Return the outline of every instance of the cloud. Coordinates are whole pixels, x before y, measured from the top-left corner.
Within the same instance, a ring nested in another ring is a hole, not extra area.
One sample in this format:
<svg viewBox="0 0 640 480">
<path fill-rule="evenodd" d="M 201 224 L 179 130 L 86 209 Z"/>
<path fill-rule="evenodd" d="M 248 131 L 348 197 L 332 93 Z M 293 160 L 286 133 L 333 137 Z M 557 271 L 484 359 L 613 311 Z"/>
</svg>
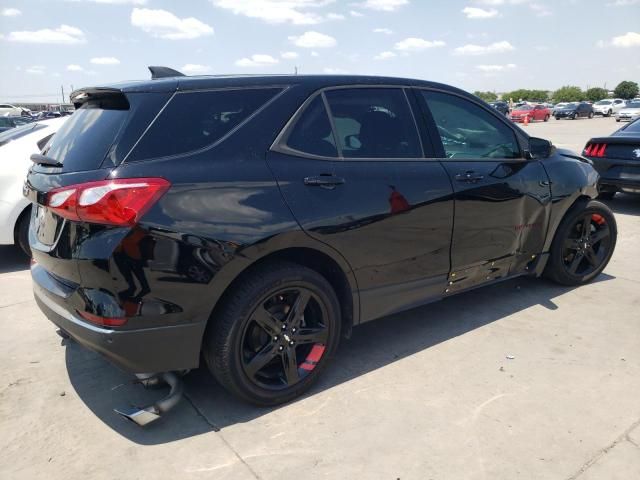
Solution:
<svg viewBox="0 0 640 480">
<path fill-rule="evenodd" d="M 18 9 L 14 8 L 6 8 L 2 9 L 1 14 L 3 16 L 10 17 L 14 17 L 19 16 L 23 13 Z"/>
<path fill-rule="evenodd" d="M 25 69 L 26 73 L 31 74 L 37 75 L 41 75 L 45 73 L 45 67 L 40 65 L 34 65 L 36 66 L 31 66 Z"/>
<path fill-rule="evenodd" d="M 503 72 L 503 71 L 515 69 L 517 66 L 514 64 L 509 63 L 511 64 L 501 65 L 477 65 L 476 68 L 481 71 L 489 73 L 490 72 Z"/>
<path fill-rule="evenodd" d="M 491 9 L 487 10 L 481 8 L 471 7 L 465 7 L 462 11 L 463 15 L 464 13 L 468 19 L 485 19 L 492 18 L 498 16 L 499 12 L 495 9 Z"/>
<path fill-rule="evenodd" d="M 391 29 L 387 28 L 377 28 L 373 29 L 374 34 L 375 33 L 380 33 L 388 35 L 392 34 L 393 32 Z"/>
<path fill-rule="evenodd" d="M 504 5 L 509 4 L 513 5 L 524 4 L 529 2 L 529 0 L 471 0 L 475 3 L 483 5 L 494 6 Z"/>
<path fill-rule="evenodd" d="M 281 56 L 281 58 L 290 60 L 291 59 L 295 59 L 299 57 L 299 55 L 297 52 L 289 51 L 287 52 L 282 52 L 280 56 Z"/>
<path fill-rule="evenodd" d="M 610 44 L 615 47 L 621 48 L 625 48 L 636 47 L 640 46 L 640 33 L 632 32 L 627 32 L 626 34 L 618 36 L 612 38 Z"/>
<path fill-rule="evenodd" d="M 468 44 L 454 49 L 454 53 L 458 55 L 481 55 L 497 53 L 503 53 L 515 50 L 515 48 L 507 41 L 500 41 L 484 46 L 472 44 Z"/>
<path fill-rule="evenodd" d="M 533 3 L 529 5 L 530 9 L 534 12 L 536 16 L 541 17 L 549 16 L 552 15 L 552 10 L 546 6 L 541 4 L 535 3 Z"/>
<path fill-rule="evenodd" d="M 34 31 L 22 31 L 10 32 L 6 38 L 9 42 L 56 44 L 77 44 L 86 42 L 84 32 L 77 28 L 63 24 L 59 27 L 55 29 L 51 29 L 47 28 Z"/>
<path fill-rule="evenodd" d="M 288 39 L 297 46 L 303 48 L 329 48 L 337 45 L 336 39 L 328 35 L 313 31 L 308 31 L 299 36 L 289 36 Z"/>
<path fill-rule="evenodd" d="M 328 13 L 326 17 L 329 20 L 343 20 L 346 18 L 345 15 L 341 14 L 333 13 Z"/>
<path fill-rule="evenodd" d="M 336 0 L 210 0 L 214 6 L 228 10 L 235 14 L 260 19 L 268 23 L 280 24 L 281 23 L 290 23 L 296 25 L 311 25 L 320 23 L 327 20 L 336 20 L 338 14 L 331 14 L 324 16 L 317 12 L 318 9 L 334 3 Z"/>
<path fill-rule="evenodd" d="M 405 5 L 409 4 L 409 0 L 366 0 L 359 5 L 360 7 L 369 9 L 373 10 L 384 11 L 394 11 Z"/>
<path fill-rule="evenodd" d="M 384 51 L 374 57 L 375 60 L 384 60 L 398 56 L 397 55 L 397 54 L 391 51 Z"/>
<path fill-rule="evenodd" d="M 68 0 L 66 1 L 78 2 L 82 2 L 80 1 L 102 4 L 124 5 L 128 4 L 137 5 L 145 5 L 147 2 L 147 0 Z"/>
<path fill-rule="evenodd" d="M 616 0 L 605 5 L 610 6 L 621 7 L 635 5 L 640 3 L 640 0 Z"/>
<path fill-rule="evenodd" d="M 353 10 L 352 10 L 348 13 L 353 17 L 362 17 L 365 15 L 360 12 Z"/>
<path fill-rule="evenodd" d="M 271 66 L 279 63 L 279 60 L 269 55 L 263 54 L 255 54 L 248 58 L 247 57 L 240 59 L 235 62 L 235 65 L 241 67 L 260 67 Z"/>
<path fill-rule="evenodd" d="M 335 75 L 346 74 L 349 73 L 345 70 L 338 68 L 334 68 L 328 67 L 323 69 L 323 73 L 330 75 Z"/>
<path fill-rule="evenodd" d="M 84 71 L 84 68 L 79 65 L 75 64 L 68 64 L 66 68 L 67 71 L 78 72 Z"/>
<path fill-rule="evenodd" d="M 134 8 L 131 14 L 131 24 L 139 28 L 155 37 L 172 40 L 193 39 L 208 35 L 214 34 L 214 29 L 210 26 L 193 17 L 184 18 L 180 18 L 168 11 L 159 9 L 148 9 Z"/>
<path fill-rule="evenodd" d="M 429 48 L 442 47 L 447 44 L 443 41 L 430 41 L 420 38 L 410 37 L 396 43 L 394 47 L 397 50 L 407 52 L 412 52 L 421 51 Z"/>
<path fill-rule="evenodd" d="M 191 64 L 190 63 L 183 65 L 180 69 L 181 72 L 187 74 L 195 74 L 195 75 L 208 73 L 212 71 L 212 67 L 207 65 L 195 64 Z"/>
<path fill-rule="evenodd" d="M 102 65 L 116 65 L 120 64 L 120 60 L 114 57 L 95 57 L 90 59 L 91 64 Z"/>
</svg>

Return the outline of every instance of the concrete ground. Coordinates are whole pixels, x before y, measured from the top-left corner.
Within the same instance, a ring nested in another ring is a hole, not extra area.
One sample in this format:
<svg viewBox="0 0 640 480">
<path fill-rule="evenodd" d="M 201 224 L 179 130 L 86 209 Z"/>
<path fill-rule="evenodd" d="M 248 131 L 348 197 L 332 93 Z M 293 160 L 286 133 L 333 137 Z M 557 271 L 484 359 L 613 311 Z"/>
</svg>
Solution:
<svg viewBox="0 0 640 480">
<path fill-rule="evenodd" d="M 353 339 L 344 343 L 332 368 L 306 397 L 279 408 L 259 409 L 237 402 L 215 384 L 202 368 L 186 377 L 186 400 L 162 420 L 143 429 L 121 420 L 111 409 L 156 400 L 164 391 L 145 390 L 97 355 L 61 340 L 33 302 L 27 262 L 13 247 L 0 247 L 0 362 L 3 374 L 0 386 L 0 479 L 189 479 L 194 478 L 239 479 L 355 478 L 360 479 L 640 479 L 640 198 L 619 194 L 610 204 L 617 214 L 620 236 L 613 260 L 596 282 L 580 288 L 564 288 L 542 280 L 520 279 L 481 289 L 362 326 L 354 331 Z M 579 150 L 590 136 L 608 134 L 617 127 L 613 119 L 538 122 L 525 128 L 533 135 L 550 138 L 559 145 Z"/>
</svg>

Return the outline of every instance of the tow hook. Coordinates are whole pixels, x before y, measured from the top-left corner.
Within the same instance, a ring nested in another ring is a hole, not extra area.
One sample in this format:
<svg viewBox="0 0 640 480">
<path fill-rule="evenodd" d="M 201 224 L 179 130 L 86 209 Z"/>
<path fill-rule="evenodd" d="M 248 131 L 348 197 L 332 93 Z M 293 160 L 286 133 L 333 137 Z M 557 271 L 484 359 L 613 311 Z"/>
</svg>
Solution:
<svg viewBox="0 0 640 480">
<path fill-rule="evenodd" d="M 140 426 L 144 426 L 156 420 L 178 404 L 182 397 L 183 391 L 183 383 L 181 378 L 174 372 L 167 372 L 159 374 L 141 374 L 137 375 L 137 381 L 146 387 L 158 386 L 162 381 L 170 386 L 170 392 L 166 397 L 151 405 L 142 408 L 136 407 L 121 410 L 115 409 L 116 413 Z"/>
</svg>

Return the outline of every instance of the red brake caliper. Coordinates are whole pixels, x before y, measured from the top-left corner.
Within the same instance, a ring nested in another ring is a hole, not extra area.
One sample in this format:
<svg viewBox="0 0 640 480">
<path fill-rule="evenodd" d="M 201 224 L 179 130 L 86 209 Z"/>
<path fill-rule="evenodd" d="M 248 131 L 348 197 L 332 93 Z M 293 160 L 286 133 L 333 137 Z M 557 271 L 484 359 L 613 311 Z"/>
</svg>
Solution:
<svg viewBox="0 0 640 480">
<path fill-rule="evenodd" d="M 599 225 L 604 225 L 606 222 L 603 216 L 594 213 L 591 218 L 592 218 L 593 221 Z"/>
<path fill-rule="evenodd" d="M 318 363 L 324 352 L 326 347 L 322 344 L 315 344 L 307 356 L 304 361 L 299 367 L 308 371 L 312 371 Z"/>
</svg>

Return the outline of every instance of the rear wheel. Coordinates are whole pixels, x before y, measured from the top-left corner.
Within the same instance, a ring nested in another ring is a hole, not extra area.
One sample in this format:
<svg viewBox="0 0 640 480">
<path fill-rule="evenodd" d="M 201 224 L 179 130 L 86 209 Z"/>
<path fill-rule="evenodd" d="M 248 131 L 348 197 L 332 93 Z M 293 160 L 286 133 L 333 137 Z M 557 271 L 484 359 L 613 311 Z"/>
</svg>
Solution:
<svg viewBox="0 0 640 480">
<path fill-rule="evenodd" d="M 16 226 L 15 237 L 15 242 L 28 257 L 31 257 L 31 252 L 29 244 L 29 226 L 30 222 L 31 212 L 30 208 L 28 208 L 24 211 L 23 211 L 19 218 Z"/>
<path fill-rule="evenodd" d="M 608 263 L 614 250 L 617 238 L 617 227 L 614 215 L 608 207 L 599 201 L 591 200 L 576 205 L 568 212 L 558 228 L 551 248 L 549 261 L 545 270 L 545 276 L 563 285 L 580 285 L 590 281 L 602 272 Z"/>
<path fill-rule="evenodd" d="M 592 119 L 594 117 L 594 113 L 592 112 L 590 112 L 588 116 L 589 119 Z"/>
<path fill-rule="evenodd" d="M 341 321 L 338 299 L 327 280 L 315 271 L 299 265 L 286 262 L 273 262 L 258 268 L 241 280 L 216 315 L 207 331 L 203 352 L 208 367 L 217 380 L 232 393 L 249 402 L 265 406 L 274 405 L 288 401 L 300 395 L 311 386 L 326 367 L 336 350 L 339 342 Z"/>
</svg>

